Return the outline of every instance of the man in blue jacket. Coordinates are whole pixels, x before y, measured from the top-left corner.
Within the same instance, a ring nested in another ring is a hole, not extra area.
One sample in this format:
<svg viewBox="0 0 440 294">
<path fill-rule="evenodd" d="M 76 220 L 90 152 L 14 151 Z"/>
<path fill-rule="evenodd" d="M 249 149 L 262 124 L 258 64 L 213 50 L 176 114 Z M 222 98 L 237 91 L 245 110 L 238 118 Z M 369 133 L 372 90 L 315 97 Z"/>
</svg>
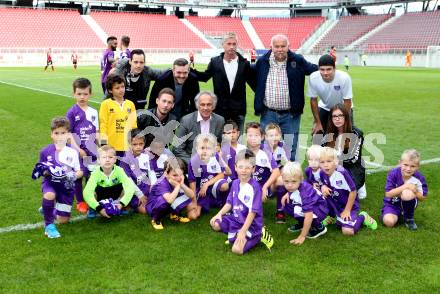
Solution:
<svg viewBox="0 0 440 294">
<path fill-rule="evenodd" d="M 255 94 L 254 108 L 256 115 L 261 115 L 260 122 L 263 129 L 270 123 L 275 123 L 279 125 L 283 133 L 286 146 L 292 145 L 291 154 L 291 159 L 294 160 L 296 156 L 301 115 L 304 107 L 304 91 L 305 75 L 309 75 L 313 72 L 318 70 L 317 65 L 308 62 L 300 55 L 296 54 L 289 50 L 289 42 L 287 36 L 278 34 L 272 37 L 271 42 L 271 49 L 256 62 L 256 77 L 257 83 Z"/>
</svg>

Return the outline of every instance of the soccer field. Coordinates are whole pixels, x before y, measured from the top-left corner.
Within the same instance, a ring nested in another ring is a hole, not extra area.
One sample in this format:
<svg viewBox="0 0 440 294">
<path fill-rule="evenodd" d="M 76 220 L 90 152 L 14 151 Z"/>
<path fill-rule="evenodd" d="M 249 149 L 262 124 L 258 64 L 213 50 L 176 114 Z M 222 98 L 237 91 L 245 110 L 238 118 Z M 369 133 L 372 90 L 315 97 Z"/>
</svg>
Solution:
<svg viewBox="0 0 440 294">
<path fill-rule="evenodd" d="M 440 289 L 440 227 L 437 222 L 440 218 L 440 118 L 440 70 L 412 68 L 373 68 L 354 67 L 348 72 L 352 75 L 356 124 L 365 134 L 382 133 L 387 142 L 372 142 L 383 156 L 383 160 L 364 149 L 364 154 L 379 170 L 370 169 L 367 178 L 368 198 L 361 201 L 361 209 L 368 211 L 373 218 L 379 220 L 387 167 L 395 165 L 404 149 L 415 148 L 420 151 L 425 164 L 420 167 L 428 183 L 428 200 L 420 204 L 414 217 L 420 229 L 412 233 L 402 225 L 392 229 L 385 229 L 380 223 L 376 232 L 363 228 L 354 238 L 344 237 L 335 227 L 330 227 L 327 234 L 316 240 L 307 240 L 302 246 L 294 246 L 288 243 L 296 234 L 287 233 L 287 227 L 294 222 L 291 218 L 286 225 L 274 224 L 275 200 L 264 203 L 265 223 L 276 241 L 271 253 L 262 244 L 243 256 L 235 256 L 224 243 L 226 236 L 212 231 L 208 224 L 213 212 L 187 224 L 175 224 L 165 220 L 163 231 L 154 231 L 147 216 L 134 214 L 108 221 L 101 218 L 94 220 L 78 219 L 74 212 L 75 222 L 58 226 L 62 239 L 49 239 L 44 236 L 43 227 L 31 226 L 43 220 L 37 210 L 41 203 L 40 181 L 31 181 L 31 172 L 42 147 L 50 143 L 50 119 L 57 115 L 64 115 L 73 104 L 71 84 L 76 77 L 83 76 L 92 80 L 94 89 L 91 106 L 98 109 L 102 96 L 98 67 L 81 67 L 76 71 L 70 68 L 56 68 L 55 72 L 43 72 L 41 68 L 0 68 L 0 293 L 108 293 L 129 292 L 152 293 L 304 293 L 381 293 L 438 293 Z M 301 130 L 305 137 L 310 133 L 312 118 L 307 98 Z M 248 89 L 248 121 L 257 119 L 253 114 L 253 92 Z M 201 85 L 201 89 L 211 89 L 211 82 Z M 301 146 L 310 145 L 310 140 L 301 140 Z"/>
</svg>

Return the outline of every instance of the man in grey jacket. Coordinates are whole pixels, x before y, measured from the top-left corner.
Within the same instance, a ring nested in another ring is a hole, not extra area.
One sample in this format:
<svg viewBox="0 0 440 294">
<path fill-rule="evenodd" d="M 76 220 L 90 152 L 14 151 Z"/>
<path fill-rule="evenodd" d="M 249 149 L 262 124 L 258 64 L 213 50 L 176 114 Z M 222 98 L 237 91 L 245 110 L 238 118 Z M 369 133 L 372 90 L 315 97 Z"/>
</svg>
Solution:
<svg viewBox="0 0 440 294">
<path fill-rule="evenodd" d="M 130 59 L 121 59 L 112 73 L 122 76 L 125 80 L 125 98 L 132 101 L 135 105 L 136 109 L 145 109 L 147 98 L 146 98 L 149 91 L 151 79 L 155 81 L 167 70 L 161 70 L 153 69 L 148 66 L 145 66 L 145 54 L 143 50 L 139 49 L 134 49 L 131 53 Z"/>
<path fill-rule="evenodd" d="M 191 157 L 195 152 L 195 146 L 193 146 L 194 139 L 197 135 L 210 133 L 216 136 L 218 142 L 221 142 L 225 121 L 223 117 L 214 113 L 213 112 L 217 103 L 217 98 L 214 93 L 207 91 L 203 91 L 195 96 L 195 103 L 197 110 L 182 117 L 179 128 L 176 133 L 179 142 L 173 142 L 174 147 L 173 152 L 176 156 L 188 163 Z"/>
</svg>

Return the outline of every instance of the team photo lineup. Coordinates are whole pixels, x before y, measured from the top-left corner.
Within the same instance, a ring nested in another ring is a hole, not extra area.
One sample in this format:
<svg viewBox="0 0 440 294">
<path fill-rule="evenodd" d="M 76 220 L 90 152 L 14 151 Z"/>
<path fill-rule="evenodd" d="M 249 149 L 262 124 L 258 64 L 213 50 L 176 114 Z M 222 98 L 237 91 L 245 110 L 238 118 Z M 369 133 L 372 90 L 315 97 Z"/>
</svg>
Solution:
<svg viewBox="0 0 440 294">
<path fill-rule="evenodd" d="M 44 234 L 49 238 L 60 238 L 63 232 L 63 223 L 69 222 L 73 209 L 90 219 L 124 217 L 134 213 L 145 214 L 145 221 L 156 230 L 166 230 L 165 219 L 178 223 L 198 222 L 201 215 L 211 213 L 209 224 L 212 230 L 226 234 L 225 242 L 235 254 L 243 254 L 261 243 L 270 251 L 277 242 L 277 235 L 271 233 L 264 224 L 271 217 L 292 235 L 291 244 L 307 246 L 306 239 L 324 238 L 329 226 L 335 226 L 343 235 L 354 236 L 363 227 L 369 230 L 384 230 L 401 224 L 411 231 L 417 230 L 415 212 L 418 205 L 428 198 L 428 184 L 419 169 L 422 159 L 419 151 L 412 149 L 399 150 L 400 158 L 398 165 L 387 173 L 380 218 L 360 206 L 367 196 L 366 169 L 362 156 L 364 133 L 358 123 L 348 63 L 344 65 L 346 71 L 336 69 L 336 55 L 333 48 L 314 64 L 289 49 L 289 38 L 281 34 L 272 36 L 269 50 L 257 58 L 254 50 L 249 61 L 238 52 L 238 36 L 231 31 L 222 36 L 223 53 L 211 59 L 205 71 L 196 70 L 194 51 L 175 60 L 169 70 L 157 69 L 145 65 L 145 52 L 140 49 L 129 50 L 130 37 L 108 37 L 106 49 L 101 60 L 101 89 L 94 87 L 88 77 L 80 77 L 72 81 L 73 98 L 77 102 L 65 113 L 61 113 L 50 122 L 52 143 L 42 149 L 32 174 L 33 179 L 41 178 L 42 202 L 39 210 L 44 220 Z M 298 161 L 300 124 L 310 125 L 312 139 L 307 148 L 305 167 Z M 93 91 L 105 96 L 97 109 L 88 103 Z M 254 109 L 247 108 L 246 91 L 247 85 L 253 90 Z M 270 201 L 276 202 L 276 210 L 263 216 L 263 206 Z M 313 121 L 300 121 L 305 108 L 310 104 Z M 211 81 L 213 86 L 211 90 L 201 90 L 199 84 Z M 48 49 L 46 71 L 49 66 L 56 72 Z M 245 116 L 253 111 L 260 121 L 251 121 Z M 78 57 L 75 52 L 71 58 L 73 66 L 77 71 Z"/>
</svg>

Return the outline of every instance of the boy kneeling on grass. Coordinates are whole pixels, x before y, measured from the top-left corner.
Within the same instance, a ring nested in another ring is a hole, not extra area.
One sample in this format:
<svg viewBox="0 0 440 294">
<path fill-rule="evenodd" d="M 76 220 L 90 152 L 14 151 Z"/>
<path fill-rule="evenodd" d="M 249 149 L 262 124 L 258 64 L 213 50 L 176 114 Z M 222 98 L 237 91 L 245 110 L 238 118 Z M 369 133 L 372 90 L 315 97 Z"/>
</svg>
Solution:
<svg viewBox="0 0 440 294">
<path fill-rule="evenodd" d="M 129 206 L 134 209 L 137 209 L 139 205 L 139 199 L 134 197 L 135 185 L 131 179 L 129 178 L 121 167 L 115 165 L 116 161 L 116 150 L 109 145 L 105 145 L 98 149 L 98 162 L 100 167 L 95 169 L 91 174 L 84 190 L 84 198 L 90 208 L 88 214 L 88 218 L 95 218 L 97 213 L 107 218 L 116 215 L 123 214 L 123 209 Z"/>
<path fill-rule="evenodd" d="M 211 227 L 216 231 L 221 231 L 229 235 L 227 243 L 232 244 L 232 252 L 241 255 L 248 251 L 262 241 L 270 250 L 274 243 L 273 239 L 263 226 L 262 188 L 258 182 L 252 178 L 252 174 L 255 168 L 255 154 L 251 151 L 247 149 L 237 153 L 236 170 L 238 178 L 232 182 L 229 194 L 227 198 L 226 203 L 223 207 L 210 221 Z M 227 214 L 230 210 L 232 214 Z"/>
</svg>

